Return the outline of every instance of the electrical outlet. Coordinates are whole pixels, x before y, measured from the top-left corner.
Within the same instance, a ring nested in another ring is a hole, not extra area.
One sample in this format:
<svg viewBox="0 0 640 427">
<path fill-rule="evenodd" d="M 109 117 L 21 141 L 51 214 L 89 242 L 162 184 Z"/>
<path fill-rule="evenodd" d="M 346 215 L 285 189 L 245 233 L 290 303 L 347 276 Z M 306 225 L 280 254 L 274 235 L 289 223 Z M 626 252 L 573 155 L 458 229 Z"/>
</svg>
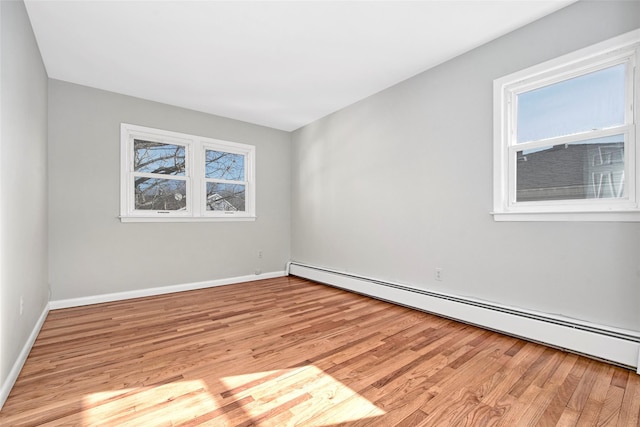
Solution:
<svg viewBox="0 0 640 427">
<path fill-rule="evenodd" d="M 260 250 L 258 252 L 258 257 L 259 259 L 263 258 L 263 252 L 264 251 Z"/>
<path fill-rule="evenodd" d="M 436 268 L 435 270 L 434 277 L 436 281 L 442 281 L 443 279 L 443 273 L 442 268 Z"/>
<path fill-rule="evenodd" d="M 21 316 L 23 313 L 24 307 L 24 303 L 23 296 L 20 297 L 20 301 L 19 312 Z"/>
</svg>

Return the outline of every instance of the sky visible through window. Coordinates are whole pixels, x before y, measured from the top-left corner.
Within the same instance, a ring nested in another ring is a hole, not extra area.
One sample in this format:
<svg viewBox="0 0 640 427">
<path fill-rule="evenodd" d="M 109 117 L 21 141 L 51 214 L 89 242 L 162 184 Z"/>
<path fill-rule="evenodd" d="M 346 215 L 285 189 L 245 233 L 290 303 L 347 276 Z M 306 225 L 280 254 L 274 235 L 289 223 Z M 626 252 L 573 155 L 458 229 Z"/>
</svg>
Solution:
<svg viewBox="0 0 640 427">
<path fill-rule="evenodd" d="M 517 143 L 539 140 L 553 137 L 570 135 L 589 131 L 595 129 L 603 129 L 624 124 L 625 86 L 625 63 L 610 67 L 537 89 L 518 94 L 517 133 Z"/>
<path fill-rule="evenodd" d="M 147 141 L 134 139 L 134 172 L 165 174 L 170 175 L 185 175 L 185 147 L 180 145 L 168 144 L 152 141 Z"/>
</svg>

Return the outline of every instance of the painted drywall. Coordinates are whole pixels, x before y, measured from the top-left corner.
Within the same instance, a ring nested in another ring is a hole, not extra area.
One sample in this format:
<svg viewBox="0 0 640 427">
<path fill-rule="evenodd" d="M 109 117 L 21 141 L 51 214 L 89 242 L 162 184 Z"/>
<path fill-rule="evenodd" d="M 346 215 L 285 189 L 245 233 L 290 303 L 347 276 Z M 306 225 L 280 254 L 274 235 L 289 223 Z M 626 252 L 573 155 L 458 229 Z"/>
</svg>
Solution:
<svg viewBox="0 0 640 427">
<path fill-rule="evenodd" d="M 0 50 L 0 96 L 1 100 L 0 129 L 0 385 L 4 385 L 11 370 L 48 303 L 47 263 L 47 77 L 23 2 L 2 2 L 0 4 L 1 45 Z M 20 300 L 22 296 L 24 303 L 22 316 L 20 312 Z"/>
<path fill-rule="evenodd" d="M 283 271 L 290 256 L 290 133 L 55 80 L 49 80 L 49 175 L 50 279 L 53 300 L 77 298 L 250 275 L 258 268 L 263 272 Z M 120 163 L 120 126 L 121 122 L 254 145 L 256 149 L 257 220 L 253 222 L 159 223 L 121 223 L 119 219 Z M 263 251 L 263 258 L 258 258 L 258 250 Z"/>
<path fill-rule="evenodd" d="M 557 314 L 609 326 L 640 331 L 640 223 L 553 222 L 507 223 L 492 220 L 492 82 L 496 78 L 640 27 L 640 2 L 579 2 L 516 31 L 300 129 L 292 135 L 292 259 L 299 262 L 551 314 Z M 443 281 L 435 281 L 434 269 L 441 268 Z"/>
</svg>

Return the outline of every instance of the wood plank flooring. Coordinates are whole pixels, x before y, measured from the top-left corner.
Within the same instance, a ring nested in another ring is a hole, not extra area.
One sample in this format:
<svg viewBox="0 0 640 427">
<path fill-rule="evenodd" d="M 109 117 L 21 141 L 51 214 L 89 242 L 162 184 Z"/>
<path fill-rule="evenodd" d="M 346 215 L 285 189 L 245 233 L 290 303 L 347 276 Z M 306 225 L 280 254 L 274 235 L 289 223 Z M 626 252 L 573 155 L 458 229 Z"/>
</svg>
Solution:
<svg viewBox="0 0 640 427">
<path fill-rule="evenodd" d="M 640 426 L 640 377 L 633 372 L 579 356 L 325 286 L 292 276 L 181 293 L 75 308 L 51 311 L 0 416 L 0 426 L 197 426 L 287 426 L 615 426 Z"/>
</svg>

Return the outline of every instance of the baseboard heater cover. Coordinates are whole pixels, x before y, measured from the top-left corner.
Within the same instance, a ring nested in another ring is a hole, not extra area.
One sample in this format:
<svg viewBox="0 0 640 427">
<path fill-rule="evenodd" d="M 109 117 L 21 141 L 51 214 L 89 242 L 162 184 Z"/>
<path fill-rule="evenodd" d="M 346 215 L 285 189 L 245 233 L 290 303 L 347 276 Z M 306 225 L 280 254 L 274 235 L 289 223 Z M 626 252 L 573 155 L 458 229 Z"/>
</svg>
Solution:
<svg viewBox="0 0 640 427">
<path fill-rule="evenodd" d="M 518 309 L 488 302 L 420 289 L 404 285 L 291 261 L 288 266 L 287 273 L 401 305 L 417 309 L 541 343 L 569 351 L 593 357 L 640 372 L 640 332 L 620 329 L 532 311 Z"/>
</svg>

